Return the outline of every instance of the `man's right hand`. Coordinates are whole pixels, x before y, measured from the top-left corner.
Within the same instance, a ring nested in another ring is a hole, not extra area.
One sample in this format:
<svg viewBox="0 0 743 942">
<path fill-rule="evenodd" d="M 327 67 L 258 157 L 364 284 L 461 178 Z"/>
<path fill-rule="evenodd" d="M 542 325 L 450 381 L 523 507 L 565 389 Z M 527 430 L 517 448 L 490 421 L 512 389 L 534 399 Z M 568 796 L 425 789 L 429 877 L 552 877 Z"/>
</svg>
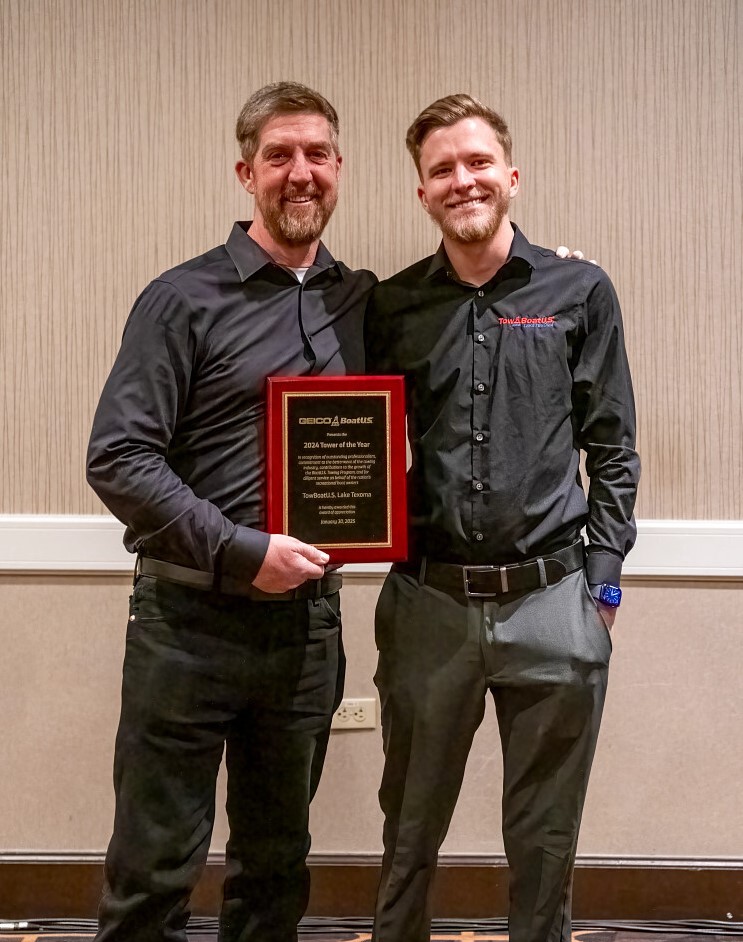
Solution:
<svg viewBox="0 0 743 942">
<path fill-rule="evenodd" d="M 296 588 L 308 579 L 320 579 L 324 574 L 324 568 L 330 559 L 327 554 L 313 546 L 302 542 L 292 537 L 280 534 L 272 534 L 263 563 L 252 584 L 258 589 L 267 593 L 281 593 Z"/>
</svg>

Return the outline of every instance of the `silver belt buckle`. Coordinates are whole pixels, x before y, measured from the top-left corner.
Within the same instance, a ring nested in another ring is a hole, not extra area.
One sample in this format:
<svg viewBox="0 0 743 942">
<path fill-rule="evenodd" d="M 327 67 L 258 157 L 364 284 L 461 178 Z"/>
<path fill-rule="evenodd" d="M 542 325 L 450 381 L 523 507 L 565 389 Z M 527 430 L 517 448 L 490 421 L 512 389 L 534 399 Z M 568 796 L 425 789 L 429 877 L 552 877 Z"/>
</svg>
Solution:
<svg viewBox="0 0 743 942">
<path fill-rule="evenodd" d="M 466 597 L 477 598 L 487 598 L 499 594 L 496 592 L 477 592 L 471 591 L 469 583 L 469 574 L 472 572 L 499 572 L 501 580 L 501 593 L 506 593 L 509 591 L 508 584 L 507 566 L 463 566 L 463 573 L 464 591 Z"/>
</svg>

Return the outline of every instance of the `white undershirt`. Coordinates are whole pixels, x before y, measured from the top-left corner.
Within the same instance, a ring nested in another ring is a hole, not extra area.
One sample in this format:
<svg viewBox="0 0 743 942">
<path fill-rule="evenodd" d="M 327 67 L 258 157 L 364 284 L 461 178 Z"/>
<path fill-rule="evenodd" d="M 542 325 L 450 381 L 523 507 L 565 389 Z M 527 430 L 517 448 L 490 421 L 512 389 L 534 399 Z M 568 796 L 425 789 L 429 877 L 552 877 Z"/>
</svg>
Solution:
<svg viewBox="0 0 743 942">
<path fill-rule="evenodd" d="M 306 274 L 309 269 L 309 266 L 305 267 L 297 268 L 290 268 L 294 272 L 300 283 L 302 282 Z"/>
</svg>

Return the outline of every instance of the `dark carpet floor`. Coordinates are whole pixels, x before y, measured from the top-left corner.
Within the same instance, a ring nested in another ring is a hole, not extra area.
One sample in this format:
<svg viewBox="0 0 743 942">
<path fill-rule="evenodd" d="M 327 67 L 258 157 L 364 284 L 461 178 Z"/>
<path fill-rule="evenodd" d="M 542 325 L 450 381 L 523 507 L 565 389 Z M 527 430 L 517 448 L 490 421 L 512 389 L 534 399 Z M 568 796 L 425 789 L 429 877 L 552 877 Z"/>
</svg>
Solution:
<svg viewBox="0 0 743 942">
<path fill-rule="evenodd" d="M 702 942 L 743 942 L 743 934 L 735 934 L 720 927 L 721 932 L 716 932 L 714 925 L 699 926 L 680 931 L 670 924 L 666 932 L 656 923 L 651 929 L 640 931 L 623 927 L 614 928 L 576 929 L 573 934 L 573 942 Z M 0 931 L 0 942 L 90 942 L 95 934 L 91 931 L 74 929 L 67 931 L 56 931 L 51 928 L 40 931 L 38 926 L 17 928 L 12 932 Z M 347 928 L 325 924 L 300 927 L 299 942 L 369 942 L 371 935 L 367 928 L 357 927 Z M 507 942 L 508 935 L 497 926 L 491 929 L 479 924 L 470 928 L 435 927 L 431 937 L 432 942 Z M 189 942 L 215 942 L 217 932 L 200 928 L 193 932 L 189 932 Z"/>
</svg>

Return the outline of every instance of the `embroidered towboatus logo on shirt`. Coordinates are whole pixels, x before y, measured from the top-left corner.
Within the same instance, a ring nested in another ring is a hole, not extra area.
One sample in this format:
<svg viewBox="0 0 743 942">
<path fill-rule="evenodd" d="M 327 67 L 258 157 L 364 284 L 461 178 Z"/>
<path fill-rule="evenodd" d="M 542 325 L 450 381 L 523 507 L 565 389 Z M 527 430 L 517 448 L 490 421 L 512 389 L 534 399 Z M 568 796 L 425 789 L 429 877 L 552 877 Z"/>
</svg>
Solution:
<svg viewBox="0 0 743 942">
<path fill-rule="evenodd" d="M 555 326 L 556 322 L 555 316 L 551 315 L 540 315 L 536 316 L 520 315 L 516 315 L 513 317 L 499 317 L 498 320 L 501 326 L 516 328 L 550 328 Z"/>
</svg>

